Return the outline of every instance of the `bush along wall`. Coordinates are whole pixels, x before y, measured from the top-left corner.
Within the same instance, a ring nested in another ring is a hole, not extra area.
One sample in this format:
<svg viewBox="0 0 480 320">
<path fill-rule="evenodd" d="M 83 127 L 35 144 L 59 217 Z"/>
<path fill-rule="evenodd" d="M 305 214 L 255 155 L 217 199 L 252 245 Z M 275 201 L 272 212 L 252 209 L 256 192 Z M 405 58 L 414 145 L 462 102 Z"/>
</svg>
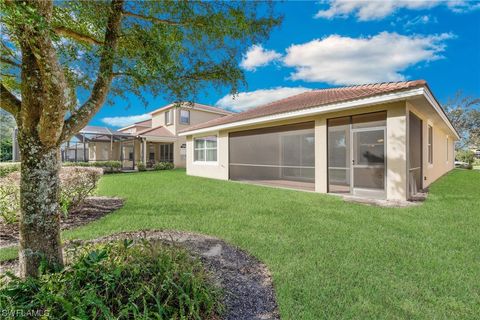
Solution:
<svg viewBox="0 0 480 320">
<path fill-rule="evenodd" d="M 169 170 L 174 169 L 174 164 L 170 162 L 157 162 L 153 167 L 154 170 Z"/>
<path fill-rule="evenodd" d="M 93 167 L 102 168 L 104 169 L 104 173 L 109 173 L 120 172 L 122 167 L 122 163 L 119 161 L 90 161 L 88 162 L 64 162 L 63 165 L 65 167 L 69 166 L 84 167 Z"/>
</svg>

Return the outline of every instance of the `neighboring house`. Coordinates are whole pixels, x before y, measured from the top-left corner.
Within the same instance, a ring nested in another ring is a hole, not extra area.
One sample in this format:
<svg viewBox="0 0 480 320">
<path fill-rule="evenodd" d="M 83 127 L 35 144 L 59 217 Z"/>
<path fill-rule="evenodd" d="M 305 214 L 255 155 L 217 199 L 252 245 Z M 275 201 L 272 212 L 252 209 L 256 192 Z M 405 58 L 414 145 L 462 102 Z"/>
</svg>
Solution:
<svg viewBox="0 0 480 320">
<path fill-rule="evenodd" d="M 140 161 L 151 167 L 157 162 L 172 162 L 177 167 L 186 167 L 186 137 L 178 137 L 178 131 L 218 118 L 228 115 L 233 113 L 223 109 L 196 103 L 192 105 L 185 103 L 181 104 L 171 104 L 150 112 L 151 119 L 135 123 L 115 131 L 105 127 L 87 126 L 83 129 L 69 142 L 62 145 L 62 161 L 103 161 L 114 160 L 121 161 L 124 169 L 135 169 Z"/>
<path fill-rule="evenodd" d="M 240 113 L 230 115 L 184 129 L 179 135 L 187 138 L 187 174 L 226 180 L 252 181 L 256 183 L 315 191 L 321 193 L 348 194 L 364 197 L 398 200 L 405 200 L 424 188 L 454 167 L 454 142 L 460 138 L 424 80 L 375 84 L 310 91 Z"/>
<path fill-rule="evenodd" d="M 473 146 L 469 148 L 475 155 L 476 160 L 477 159 L 480 159 L 480 148 L 478 147 L 473 147 Z"/>
</svg>

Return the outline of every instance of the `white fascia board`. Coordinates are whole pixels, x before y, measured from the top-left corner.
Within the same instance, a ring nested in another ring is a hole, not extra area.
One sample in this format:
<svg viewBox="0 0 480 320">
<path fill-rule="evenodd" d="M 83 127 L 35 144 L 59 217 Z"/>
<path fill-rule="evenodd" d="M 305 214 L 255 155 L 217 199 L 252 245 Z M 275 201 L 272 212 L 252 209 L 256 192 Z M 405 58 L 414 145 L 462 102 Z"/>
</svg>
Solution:
<svg viewBox="0 0 480 320">
<path fill-rule="evenodd" d="M 453 126 L 443 110 L 431 93 L 426 87 L 424 90 L 424 96 L 426 99 L 439 115 L 449 128 L 454 134 L 457 140 L 461 139 L 460 138 L 459 134 Z"/>
<path fill-rule="evenodd" d="M 117 131 L 121 131 L 124 130 L 129 129 L 135 126 L 134 124 L 118 129 Z"/>
<path fill-rule="evenodd" d="M 216 111 L 216 110 L 205 109 L 200 106 L 196 107 L 197 106 L 190 107 L 191 110 L 201 111 L 209 113 L 224 115 L 229 115 L 234 113 L 232 112 L 230 112 L 226 110 L 225 111 L 221 110 Z M 168 110 L 173 108 L 175 104 L 169 104 L 169 105 L 159 108 L 149 113 L 151 115 Z M 188 110 L 189 110 L 189 107 L 182 107 L 184 108 Z"/>
<path fill-rule="evenodd" d="M 138 127 L 136 126 L 140 127 L 149 128 L 149 126 L 144 125 L 140 125 L 133 123 L 135 124 L 129 125 L 127 126 L 119 129 L 116 131 L 120 131 L 128 129 L 135 127 Z"/>
<path fill-rule="evenodd" d="M 393 102 L 417 96 L 422 96 L 424 93 L 423 87 L 410 90 L 393 93 L 372 97 L 344 102 L 330 104 L 289 112 L 279 114 L 271 115 L 225 124 L 179 133 L 179 136 L 193 135 L 227 129 L 231 129 L 239 127 L 264 123 L 301 117 L 316 115 L 336 111 L 341 111 L 366 106 L 379 104 Z"/>
<path fill-rule="evenodd" d="M 177 141 L 177 138 L 175 137 L 157 137 L 142 135 L 138 136 L 140 138 L 146 139 L 147 142 L 173 142 Z"/>
</svg>

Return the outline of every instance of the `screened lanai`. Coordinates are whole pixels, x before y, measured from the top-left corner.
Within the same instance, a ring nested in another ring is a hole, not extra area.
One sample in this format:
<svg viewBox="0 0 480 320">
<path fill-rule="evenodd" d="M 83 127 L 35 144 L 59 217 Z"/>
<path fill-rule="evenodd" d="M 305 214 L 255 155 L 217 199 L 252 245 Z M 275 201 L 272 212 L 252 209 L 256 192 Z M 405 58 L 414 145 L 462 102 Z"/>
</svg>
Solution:
<svg viewBox="0 0 480 320">
<path fill-rule="evenodd" d="M 315 187 L 315 159 L 314 122 L 305 122 L 291 125 L 287 125 L 251 130 L 230 133 L 229 138 L 230 154 L 229 173 L 232 180 L 248 181 L 268 185 L 313 191 Z"/>
<path fill-rule="evenodd" d="M 69 141 L 62 146 L 62 161 L 73 162 L 104 161 L 110 161 L 112 160 L 121 161 L 124 168 L 135 167 L 135 154 L 134 149 L 136 144 L 140 145 L 137 138 L 134 135 L 117 131 L 104 127 L 90 126 L 86 126 Z"/>
</svg>

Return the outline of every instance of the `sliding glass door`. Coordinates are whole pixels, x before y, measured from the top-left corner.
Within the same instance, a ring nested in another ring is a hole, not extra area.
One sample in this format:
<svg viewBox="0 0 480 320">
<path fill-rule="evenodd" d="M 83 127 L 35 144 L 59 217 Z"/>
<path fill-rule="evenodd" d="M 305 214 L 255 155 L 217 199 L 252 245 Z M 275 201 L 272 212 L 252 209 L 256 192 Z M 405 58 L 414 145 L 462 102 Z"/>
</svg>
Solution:
<svg viewBox="0 0 480 320">
<path fill-rule="evenodd" d="M 160 147 L 160 162 L 173 162 L 173 148 L 174 144 L 173 143 L 169 143 L 167 144 L 160 144 L 159 149 Z"/>
<path fill-rule="evenodd" d="M 329 192 L 334 193 L 346 193 L 361 196 L 376 198 L 385 198 L 385 142 L 386 112 L 379 112 L 332 119 L 328 121 L 328 176 Z"/>
</svg>

